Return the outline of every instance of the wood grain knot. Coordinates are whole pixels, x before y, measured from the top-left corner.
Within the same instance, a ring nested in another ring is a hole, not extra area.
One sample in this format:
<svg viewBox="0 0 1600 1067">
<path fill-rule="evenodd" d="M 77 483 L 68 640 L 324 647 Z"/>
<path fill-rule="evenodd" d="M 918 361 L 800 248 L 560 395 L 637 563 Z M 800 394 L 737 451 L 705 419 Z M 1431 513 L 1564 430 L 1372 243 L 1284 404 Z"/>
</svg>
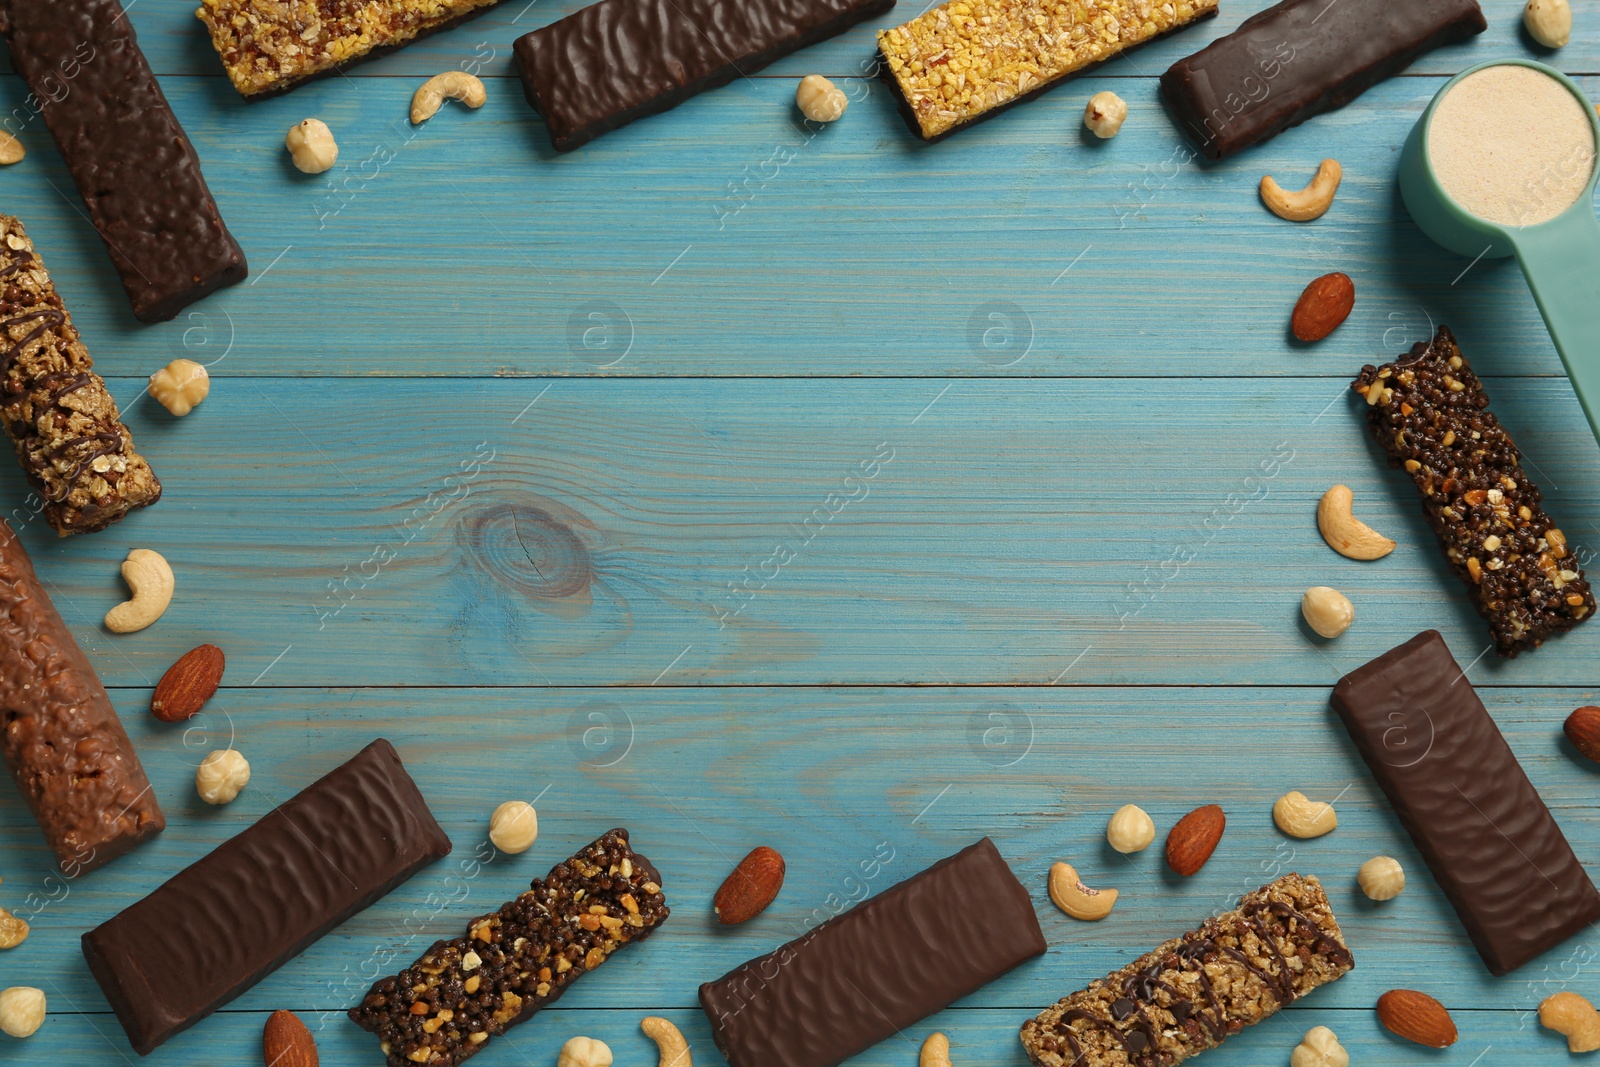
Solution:
<svg viewBox="0 0 1600 1067">
<path fill-rule="evenodd" d="M 570 526 L 546 509 L 524 502 L 496 502 L 476 510 L 460 526 L 463 546 L 473 563 L 501 586 L 537 600 L 561 600 L 586 595 L 595 572 L 590 552 Z"/>
</svg>

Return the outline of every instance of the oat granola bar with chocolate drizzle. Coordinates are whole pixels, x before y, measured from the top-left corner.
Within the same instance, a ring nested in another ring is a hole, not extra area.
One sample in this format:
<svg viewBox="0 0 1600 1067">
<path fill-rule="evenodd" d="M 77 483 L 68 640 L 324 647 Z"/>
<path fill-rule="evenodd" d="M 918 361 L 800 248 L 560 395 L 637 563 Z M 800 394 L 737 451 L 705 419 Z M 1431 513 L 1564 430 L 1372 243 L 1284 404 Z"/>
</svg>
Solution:
<svg viewBox="0 0 1600 1067">
<path fill-rule="evenodd" d="M 477 1053 L 490 1039 L 554 1002 L 577 978 L 600 967 L 616 950 L 648 937 L 669 915 L 657 870 L 630 846 L 626 829 L 612 830 L 531 884 L 531 888 L 493 913 L 472 920 L 465 936 L 435 943 L 409 968 L 377 982 L 349 1016 L 359 1025 L 378 1036 L 389 1067 L 453 1067 Z"/>
<path fill-rule="evenodd" d="M 42 512 L 60 535 L 101 530 L 133 510 L 156 502 L 162 488 L 146 460 L 139 455 L 103 380 L 92 371 L 93 363 L 24 228 L 16 217 L 0 215 L 0 412 L 25 474 L 43 499 Z"/>
<path fill-rule="evenodd" d="M 1351 388 L 1367 400 L 1369 428 L 1394 465 L 1404 468 L 1418 489 L 1427 521 L 1437 535 L 1451 568 L 1466 586 L 1475 608 L 1488 621 L 1498 654 L 1510 658 L 1591 617 L 1595 609 L 1595 598 L 1561 531 L 1541 506 L 1542 494 L 1523 467 L 1521 453 L 1489 407 L 1490 401 L 1447 327 L 1441 326 L 1432 341 L 1416 343 L 1408 355 L 1379 367 L 1365 366 Z"/>
<path fill-rule="evenodd" d="M 1061 1000 L 1022 1026 L 1021 1041 L 1036 1067 L 1170 1067 L 1222 1043 L 1224 1039 L 1350 971 L 1354 962 L 1318 879 L 1291 873 L 1242 898 L 1237 908 L 1208 920 L 1198 929 L 1171 940 L 1114 973 Z"/>
</svg>

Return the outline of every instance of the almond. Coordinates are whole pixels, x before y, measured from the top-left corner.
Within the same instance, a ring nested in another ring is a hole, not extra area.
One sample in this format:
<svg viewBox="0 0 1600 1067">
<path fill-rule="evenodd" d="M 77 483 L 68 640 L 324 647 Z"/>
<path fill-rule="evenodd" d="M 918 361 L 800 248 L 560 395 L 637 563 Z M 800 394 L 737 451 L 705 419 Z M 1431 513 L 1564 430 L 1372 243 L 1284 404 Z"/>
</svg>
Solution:
<svg viewBox="0 0 1600 1067">
<path fill-rule="evenodd" d="M 1344 273 L 1336 272 L 1315 279 L 1304 289 L 1292 312 L 1291 325 L 1294 336 L 1302 342 L 1319 341 L 1327 336 L 1344 321 L 1352 310 L 1355 297 L 1353 281 Z"/>
<path fill-rule="evenodd" d="M 225 656 L 221 649 L 212 644 L 203 644 L 187 652 L 167 670 L 156 687 L 151 699 L 151 711 L 156 718 L 165 722 L 178 722 L 186 720 L 197 714 L 219 687 L 225 668 Z"/>
<path fill-rule="evenodd" d="M 1576 749 L 1583 755 L 1593 761 L 1600 762 L 1600 707 L 1586 706 L 1577 709 L 1565 720 L 1564 733 Z"/>
<path fill-rule="evenodd" d="M 285 1010 L 277 1010 L 271 1015 L 265 1025 L 263 1035 L 263 1054 L 266 1067 L 319 1067 L 319 1057 L 313 1036 L 303 1022 L 292 1012 Z"/>
<path fill-rule="evenodd" d="M 760 846 L 751 851 L 737 866 L 720 887 L 714 897 L 714 909 L 721 923 L 728 925 L 743 923 L 765 910 L 777 896 L 783 884 L 786 868 L 785 862 L 780 854 L 770 847 Z"/>
<path fill-rule="evenodd" d="M 1213 804 L 1200 807 L 1185 815 L 1170 831 L 1166 844 L 1166 857 L 1169 867 L 1180 875 L 1191 876 L 1200 870 L 1208 861 L 1224 833 L 1225 825 L 1225 814 L 1219 806 Z"/>
<path fill-rule="evenodd" d="M 1377 1017 L 1385 1027 L 1398 1036 L 1427 1047 L 1443 1048 L 1455 1043 L 1458 1035 L 1456 1027 L 1448 1012 L 1440 1002 L 1426 994 L 1414 990 L 1395 989 L 1382 994 L 1376 1005 Z"/>
</svg>

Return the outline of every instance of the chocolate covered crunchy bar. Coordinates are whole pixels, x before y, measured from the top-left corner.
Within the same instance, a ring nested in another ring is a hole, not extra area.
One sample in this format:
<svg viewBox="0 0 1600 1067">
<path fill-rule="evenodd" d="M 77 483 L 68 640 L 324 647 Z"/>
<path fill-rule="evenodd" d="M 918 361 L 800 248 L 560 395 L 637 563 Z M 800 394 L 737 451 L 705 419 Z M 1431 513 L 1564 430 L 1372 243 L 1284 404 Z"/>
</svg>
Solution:
<svg viewBox="0 0 1600 1067">
<path fill-rule="evenodd" d="M 1350 971 L 1354 962 L 1318 879 L 1291 873 L 1244 897 L 1237 908 L 1208 920 L 1198 929 L 1171 940 L 1083 990 L 1067 996 L 1022 1026 L 1021 1041 L 1036 1067 L 1127 1067 L 1153 1064 L 1174 1065 L 1221 1044 L 1224 1039 Z"/>
<path fill-rule="evenodd" d="M 1367 399 L 1370 429 L 1393 463 L 1404 468 L 1421 494 L 1424 513 L 1442 545 L 1450 566 L 1467 587 L 1475 607 L 1489 623 L 1498 653 L 1509 658 L 1589 618 L 1595 610 L 1595 599 L 1562 533 L 1541 507 L 1542 494 L 1522 466 L 1521 455 L 1493 413 L 1481 383 L 1465 361 L 1449 328 L 1441 326 L 1432 341 L 1416 343 L 1408 356 L 1379 367 L 1365 366 L 1351 387 Z"/>
<path fill-rule="evenodd" d="M 483 1048 L 490 1038 L 527 1019 L 560 997 L 577 978 L 598 968 L 618 949 L 649 936 L 669 915 L 656 869 L 630 846 L 626 829 L 612 830 L 531 884 L 531 888 L 493 913 L 471 920 L 466 936 L 436 942 L 411 967 L 375 983 L 349 1017 L 377 1036 L 389 1067 L 444 1067 L 461 1063 Z"/>
<path fill-rule="evenodd" d="M 42 512 L 60 535 L 96 531 L 159 499 L 162 489 L 147 461 L 135 451 L 131 437 L 102 379 L 92 371 L 92 361 L 19 219 L 0 214 L 0 405 L 6 430 L 27 477 L 43 499 Z"/>
<path fill-rule="evenodd" d="M 1112 58 L 1125 51 L 1218 13 L 1218 0 L 1097 0 L 1068 4 L 1047 0 L 951 0 L 896 28 L 879 32 L 878 41 L 884 76 L 897 93 L 902 111 L 919 137 L 932 142 L 1058 84 L 1061 80 Z"/>
</svg>

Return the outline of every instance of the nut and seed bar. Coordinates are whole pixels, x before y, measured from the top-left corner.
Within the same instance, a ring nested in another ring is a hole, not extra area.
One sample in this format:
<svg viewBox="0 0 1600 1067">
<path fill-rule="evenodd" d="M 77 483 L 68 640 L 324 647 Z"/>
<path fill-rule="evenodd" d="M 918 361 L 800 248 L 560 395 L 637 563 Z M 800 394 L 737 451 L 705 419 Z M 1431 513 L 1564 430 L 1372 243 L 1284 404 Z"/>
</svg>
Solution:
<svg viewBox="0 0 1600 1067">
<path fill-rule="evenodd" d="M 496 911 L 470 921 L 466 936 L 436 942 L 409 968 L 375 983 L 349 1017 L 377 1036 L 389 1067 L 454 1067 L 481 1050 L 490 1039 L 554 1002 L 581 976 L 600 967 L 615 951 L 648 937 L 669 915 L 657 870 L 631 847 L 626 829 L 611 830 L 531 884 L 531 888 Z"/>
<path fill-rule="evenodd" d="M 360 61 L 391 52 L 429 34 L 450 27 L 486 10 L 500 0 L 204 0 L 195 15 L 208 27 L 213 44 L 234 87 L 247 99 L 262 98 L 286 91 L 309 79 L 334 73 Z"/>
<path fill-rule="evenodd" d="M 60 535 L 95 531 L 114 523 L 132 510 L 154 503 L 161 496 L 161 486 L 146 460 L 137 451 L 103 380 L 92 371 L 92 361 L 19 219 L 0 214 L 0 396 L 0 415 L 26 475 L 43 500 L 41 511 Z"/>
<path fill-rule="evenodd" d="M 1449 328 L 1441 326 L 1432 341 L 1416 343 L 1408 356 L 1379 367 L 1365 366 L 1351 387 L 1368 400 L 1369 426 L 1393 465 L 1404 467 L 1421 494 L 1424 513 L 1457 576 L 1465 583 L 1475 607 L 1488 622 L 1499 655 L 1512 657 L 1587 619 L 1595 612 L 1595 598 L 1562 533 L 1541 507 L 1542 494 L 1522 466 L 1520 453 L 1489 407 L 1482 384 L 1465 361 Z"/>
<path fill-rule="evenodd" d="M 1035 1067 L 1170 1067 L 1221 1044 L 1225 1038 L 1268 1017 L 1295 1000 L 1347 973 L 1355 965 L 1319 880 L 1291 873 L 1242 898 L 1237 908 L 1206 921 L 1201 927 L 1167 942 L 1119 970 L 1066 997 L 1023 1025 L 1020 1040 Z"/>
<path fill-rule="evenodd" d="M 917 135 L 932 142 L 1044 91 L 1075 75 L 1133 48 L 1217 14 L 1219 0 L 1080 0 L 1068 4 L 1050 0 L 951 0 L 900 26 L 878 33 L 883 76 L 897 92 L 902 112 Z"/>
</svg>

